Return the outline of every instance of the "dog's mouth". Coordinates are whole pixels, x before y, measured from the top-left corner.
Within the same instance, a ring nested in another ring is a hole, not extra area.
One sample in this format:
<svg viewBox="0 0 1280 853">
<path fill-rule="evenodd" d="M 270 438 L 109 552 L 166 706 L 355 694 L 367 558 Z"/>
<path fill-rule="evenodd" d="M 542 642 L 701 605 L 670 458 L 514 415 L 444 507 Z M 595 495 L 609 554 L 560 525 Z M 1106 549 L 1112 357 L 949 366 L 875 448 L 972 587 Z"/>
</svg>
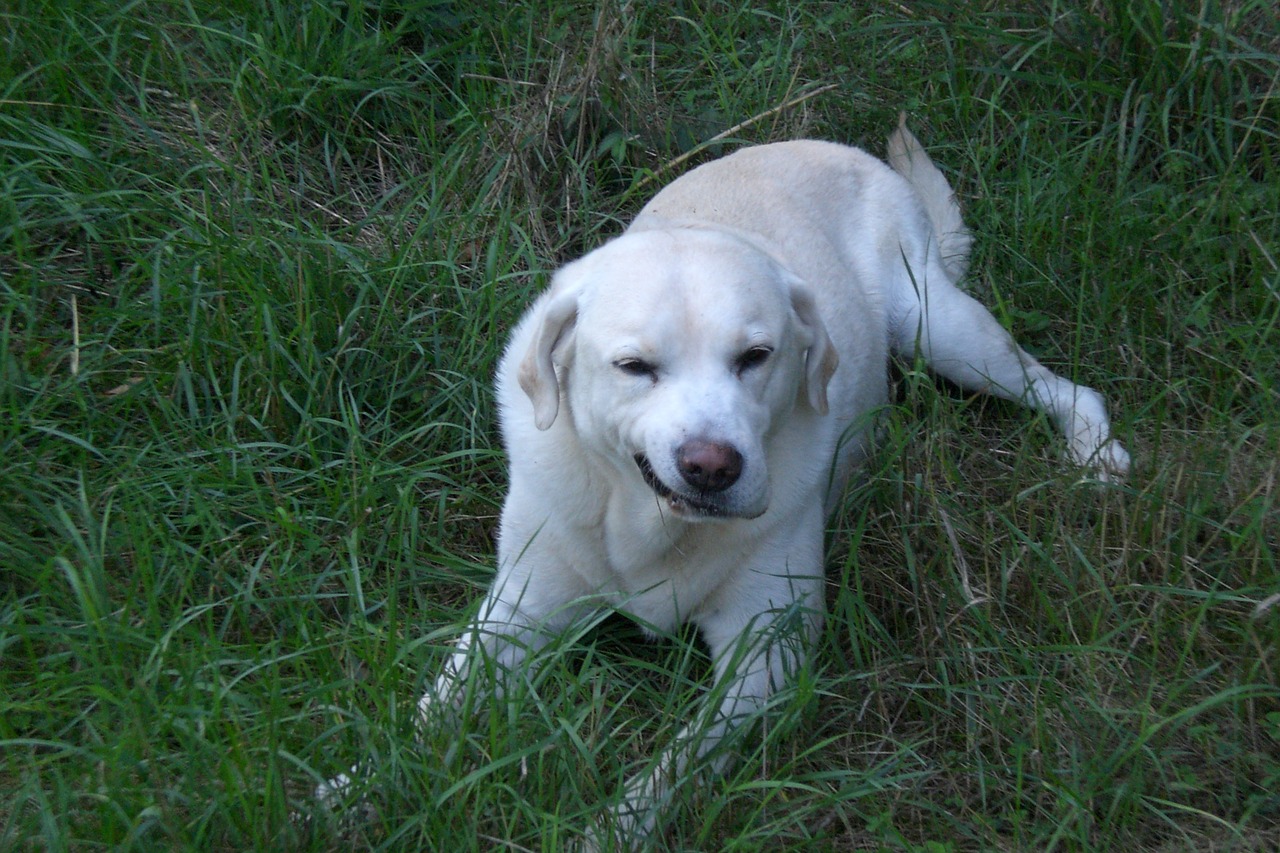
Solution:
<svg viewBox="0 0 1280 853">
<path fill-rule="evenodd" d="M 709 498 L 703 498 L 697 495 L 688 495 L 675 492 L 659 479 L 647 457 L 641 453 L 636 453 L 634 458 L 644 481 L 658 497 L 665 499 L 674 513 L 681 516 L 724 517 L 729 515 L 721 505 Z"/>
</svg>

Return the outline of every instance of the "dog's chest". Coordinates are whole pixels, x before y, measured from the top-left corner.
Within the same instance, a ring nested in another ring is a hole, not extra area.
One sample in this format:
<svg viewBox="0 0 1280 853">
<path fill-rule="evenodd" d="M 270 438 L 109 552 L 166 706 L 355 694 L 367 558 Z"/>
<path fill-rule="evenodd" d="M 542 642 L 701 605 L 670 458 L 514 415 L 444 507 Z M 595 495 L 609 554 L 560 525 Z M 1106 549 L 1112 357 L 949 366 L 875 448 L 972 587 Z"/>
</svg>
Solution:
<svg viewBox="0 0 1280 853">
<path fill-rule="evenodd" d="M 669 629 L 686 620 L 720 584 L 738 561 L 738 548 L 725 549 L 723 525 L 733 522 L 707 522 L 691 524 L 660 512 L 652 497 L 641 508 L 624 501 L 611 501 L 601 525 L 608 577 L 603 584 L 619 595 L 618 606 L 657 628 Z M 721 547 L 708 547 L 709 538 L 719 543 Z"/>
</svg>

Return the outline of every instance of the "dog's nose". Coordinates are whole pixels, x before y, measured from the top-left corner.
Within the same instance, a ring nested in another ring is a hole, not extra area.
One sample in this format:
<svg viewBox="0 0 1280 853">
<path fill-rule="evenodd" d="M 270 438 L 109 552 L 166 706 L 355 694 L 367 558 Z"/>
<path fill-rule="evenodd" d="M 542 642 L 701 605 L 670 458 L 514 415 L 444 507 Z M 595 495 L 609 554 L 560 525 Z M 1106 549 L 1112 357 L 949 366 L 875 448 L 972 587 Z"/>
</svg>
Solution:
<svg viewBox="0 0 1280 853">
<path fill-rule="evenodd" d="M 733 446 L 698 440 L 689 440 L 677 449 L 677 466 L 682 477 L 691 487 L 704 492 L 716 492 L 725 490 L 737 481 L 742 471 L 743 457 Z"/>
</svg>

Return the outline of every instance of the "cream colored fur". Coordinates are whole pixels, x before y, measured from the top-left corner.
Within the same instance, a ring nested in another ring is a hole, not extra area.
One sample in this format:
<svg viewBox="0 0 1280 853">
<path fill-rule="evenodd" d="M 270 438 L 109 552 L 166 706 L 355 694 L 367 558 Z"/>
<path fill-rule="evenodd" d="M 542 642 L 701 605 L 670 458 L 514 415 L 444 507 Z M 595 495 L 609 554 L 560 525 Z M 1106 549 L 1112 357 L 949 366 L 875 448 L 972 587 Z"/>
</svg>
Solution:
<svg viewBox="0 0 1280 853">
<path fill-rule="evenodd" d="M 428 726 L 438 712 L 455 713 L 462 682 L 487 668 L 472 666 L 481 654 L 496 666 L 497 683 L 479 689 L 500 695 L 503 680 L 550 637 L 603 608 L 620 608 L 658 631 L 690 621 L 699 627 L 713 655 L 720 699 L 693 714 L 687 727 L 649 771 L 633 779 L 601 822 L 600 833 L 637 845 L 660 823 L 668 781 L 696 767 L 720 767 L 731 758 L 737 721 L 754 713 L 800 664 L 823 615 L 823 525 L 848 476 L 866 454 L 877 410 L 886 403 L 889 356 L 921 354 L 934 371 L 965 388 L 981 390 L 1043 410 L 1064 432 L 1069 457 L 1104 478 L 1126 473 L 1129 456 L 1111 437 L 1105 406 L 1098 393 L 1060 378 L 1023 351 L 984 308 L 955 285 L 967 265 L 970 238 L 948 183 L 904 126 L 889 141 L 891 168 L 863 151 L 826 142 L 796 141 L 745 149 L 682 176 L 652 199 L 624 234 L 561 270 L 513 331 L 496 384 L 511 481 L 501 518 L 496 577 L 472 625 L 421 706 Z M 341 792 L 345 777 L 321 791 L 325 797 Z"/>
</svg>

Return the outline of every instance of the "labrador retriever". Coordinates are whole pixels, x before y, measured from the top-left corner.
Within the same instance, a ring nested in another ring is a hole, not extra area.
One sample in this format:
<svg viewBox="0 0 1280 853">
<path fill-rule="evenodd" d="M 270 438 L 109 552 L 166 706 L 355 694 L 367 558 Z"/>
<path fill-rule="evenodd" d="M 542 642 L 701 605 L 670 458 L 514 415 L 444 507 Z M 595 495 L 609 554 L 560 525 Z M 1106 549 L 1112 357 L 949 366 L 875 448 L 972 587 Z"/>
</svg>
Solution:
<svg viewBox="0 0 1280 853">
<path fill-rule="evenodd" d="M 730 740 L 800 664 L 823 615 L 823 529 L 848 477 L 869 450 L 877 411 L 887 403 L 890 355 L 920 356 L 940 375 L 967 389 L 983 391 L 1044 411 L 1063 432 L 1069 458 L 1105 479 L 1126 474 L 1130 457 L 1113 438 L 1101 395 L 1056 375 L 1023 351 L 982 305 L 956 287 L 967 266 L 970 240 L 950 185 L 903 124 L 889 138 L 888 166 L 861 150 L 822 141 L 795 141 L 747 148 L 693 170 L 656 194 L 622 235 L 562 269 L 517 325 L 501 360 L 496 388 L 511 482 L 501 516 L 496 579 L 439 679 L 419 704 L 425 721 L 459 709 L 464 681 L 480 671 L 494 675 L 483 696 L 501 694 L 503 680 L 556 634 L 605 607 L 622 609 L 653 631 L 693 622 L 710 648 L 716 681 L 709 699 L 649 770 L 628 783 L 588 846 L 609 838 L 625 848 L 640 844 L 658 827 L 671 781 L 692 771 L 723 768 L 734 752 Z M 319 792 L 329 798 L 347 787 L 342 776 Z"/>
</svg>

